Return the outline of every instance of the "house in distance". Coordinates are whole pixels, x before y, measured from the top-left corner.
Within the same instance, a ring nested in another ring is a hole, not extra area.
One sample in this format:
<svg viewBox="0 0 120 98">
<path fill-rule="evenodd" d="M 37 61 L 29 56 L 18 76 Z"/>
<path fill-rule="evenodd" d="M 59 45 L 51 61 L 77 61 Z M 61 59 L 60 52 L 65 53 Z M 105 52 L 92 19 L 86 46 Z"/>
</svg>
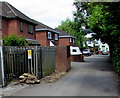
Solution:
<svg viewBox="0 0 120 98">
<path fill-rule="evenodd" d="M 38 40 L 38 41 L 41 45 L 42 46 L 58 46 L 59 44 L 59 32 L 48 26 L 40 22 L 36 22 L 38 21 L 35 22 L 39 25 L 36 26 L 36 40 Z"/>
</svg>

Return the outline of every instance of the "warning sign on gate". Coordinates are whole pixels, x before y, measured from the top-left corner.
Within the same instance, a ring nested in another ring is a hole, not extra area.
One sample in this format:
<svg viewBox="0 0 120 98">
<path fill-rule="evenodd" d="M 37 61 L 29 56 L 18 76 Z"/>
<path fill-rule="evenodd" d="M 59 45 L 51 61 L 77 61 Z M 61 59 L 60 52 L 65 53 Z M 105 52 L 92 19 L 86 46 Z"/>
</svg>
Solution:
<svg viewBox="0 0 120 98">
<path fill-rule="evenodd" d="M 28 50 L 28 59 L 32 59 L 32 50 Z"/>
</svg>

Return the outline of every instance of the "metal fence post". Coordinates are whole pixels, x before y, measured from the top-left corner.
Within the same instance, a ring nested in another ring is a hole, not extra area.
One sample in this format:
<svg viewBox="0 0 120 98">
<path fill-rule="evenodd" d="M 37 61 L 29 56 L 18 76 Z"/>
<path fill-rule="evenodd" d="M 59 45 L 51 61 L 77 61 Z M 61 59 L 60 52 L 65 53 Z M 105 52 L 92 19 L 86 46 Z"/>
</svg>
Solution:
<svg viewBox="0 0 120 98">
<path fill-rule="evenodd" d="M 38 47 L 37 46 L 35 47 L 35 58 L 36 58 L 36 61 L 35 61 L 36 63 L 35 63 L 36 64 L 34 69 L 35 69 L 35 73 L 37 78 L 38 77 Z M 36 68 L 36 69 L 35 69 Z"/>
<path fill-rule="evenodd" d="M 0 48 L 1 58 L 0 56 L 1 60 L 1 65 L 2 77 L 2 86 L 5 86 L 5 83 L 4 78 L 5 80 L 4 75 L 4 69 L 3 56 L 3 49 L 1 45 Z"/>
</svg>

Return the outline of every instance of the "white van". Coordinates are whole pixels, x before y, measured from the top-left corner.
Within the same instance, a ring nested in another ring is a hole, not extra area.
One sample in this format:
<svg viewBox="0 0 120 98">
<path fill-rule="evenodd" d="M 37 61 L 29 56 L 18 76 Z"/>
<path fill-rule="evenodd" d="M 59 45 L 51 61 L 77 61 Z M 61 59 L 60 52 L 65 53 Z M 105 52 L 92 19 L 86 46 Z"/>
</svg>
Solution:
<svg viewBox="0 0 120 98">
<path fill-rule="evenodd" d="M 81 52 L 79 47 L 71 46 L 70 47 L 70 54 L 73 55 L 81 55 L 83 53 Z"/>
</svg>

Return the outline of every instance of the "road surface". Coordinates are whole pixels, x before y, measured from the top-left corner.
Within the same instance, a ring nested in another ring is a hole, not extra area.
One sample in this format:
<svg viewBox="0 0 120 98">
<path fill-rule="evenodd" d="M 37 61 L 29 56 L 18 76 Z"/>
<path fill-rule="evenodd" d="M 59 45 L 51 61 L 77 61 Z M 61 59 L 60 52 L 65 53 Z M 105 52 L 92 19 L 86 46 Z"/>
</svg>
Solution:
<svg viewBox="0 0 120 98">
<path fill-rule="evenodd" d="M 35 85 L 32 85 L 25 88 L 13 94 L 13 96 L 118 96 L 118 90 L 117 75 L 111 70 L 111 66 L 109 62 L 109 56 L 105 56 L 99 55 L 100 56 L 95 55 L 93 56 L 87 57 L 85 58 L 85 62 L 72 62 L 72 67 L 68 74 L 60 79 L 55 83 L 43 83 Z"/>
</svg>

